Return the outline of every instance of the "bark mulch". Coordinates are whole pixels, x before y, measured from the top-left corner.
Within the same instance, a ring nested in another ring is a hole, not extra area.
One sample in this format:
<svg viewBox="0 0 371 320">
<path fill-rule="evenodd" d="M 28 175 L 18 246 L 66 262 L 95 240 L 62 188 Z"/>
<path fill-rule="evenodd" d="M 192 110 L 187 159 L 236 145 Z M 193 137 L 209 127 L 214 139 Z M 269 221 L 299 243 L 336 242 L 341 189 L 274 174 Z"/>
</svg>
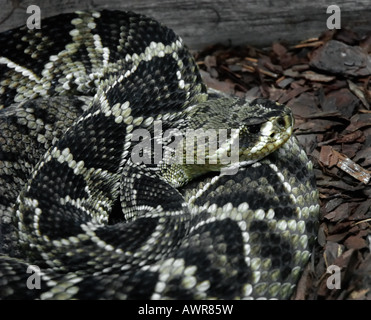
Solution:
<svg viewBox="0 0 371 320">
<path fill-rule="evenodd" d="M 314 164 L 317 184 L 320 194 L 320 221 L 318 233 L 318 242 L 313 252 L 312 259 L 304 271 L 294 295 L 291 299 L 350 299 L 371 300 L 371 294 L 371 153 L 371 32 L 362 36 L 348 30 L 327 31 L 317 38 L 309 39 L 292 46 L 282 43 L 273 43 L 270 48 L 260 49 L 249 46 L 231 47 L 215 45 L 195 54 L 202 76 L 209 87 L 243 97 L 251 98 L 263 97 L 288 105 L 293 111 L 295 118 L 295 133 Z M 339 288 L 334 284 L 341 284 Z"/>
</svg>

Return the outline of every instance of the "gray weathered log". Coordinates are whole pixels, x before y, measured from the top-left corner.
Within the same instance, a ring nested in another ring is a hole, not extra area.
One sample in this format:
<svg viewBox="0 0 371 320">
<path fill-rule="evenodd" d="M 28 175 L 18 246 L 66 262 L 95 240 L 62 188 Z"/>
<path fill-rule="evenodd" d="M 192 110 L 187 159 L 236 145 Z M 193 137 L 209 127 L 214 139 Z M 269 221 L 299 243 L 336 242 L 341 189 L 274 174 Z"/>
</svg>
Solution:
<svg viewBox="0 0 371 320">
<path fill-rule="evenodd" d="M 76 10 L 93 9 L 111 9 L 130 10 L 148 15 L 167 25 L 175 30 L 185 41 L 190 48 L 199 49 L 209 44 L 222 43 L 240 44 L 245 43 L 257 46 L 266 46 L 275 41 L 285 40 L 291 43 L 308 38 L 317 36 L 326 29 L 326 21 L 330 15 L 326 13 L 327 6 L 333 3 L 329 1 L 316 1 L 298 0 L 294 1 L 282 0 L 233 0 L 228 1 L 218 0 L 204 0 L 200 1 L 192 0 L 129 0 L 125 1 L 117 0 L 64 0 L 60 1 L 44 0 L 0 0 L 1 7 L 0 20 L 0 32 L 9 29 L 25 24 L 29 15 L 26 11 L 27 6 L 34 4 L 40 6 L 42 18 Z M 338 0 L 334 2 L 341 8 L 341 28 L 347 27 L 361 33 L 371 30 L 371 0 Z"/>
</svg>

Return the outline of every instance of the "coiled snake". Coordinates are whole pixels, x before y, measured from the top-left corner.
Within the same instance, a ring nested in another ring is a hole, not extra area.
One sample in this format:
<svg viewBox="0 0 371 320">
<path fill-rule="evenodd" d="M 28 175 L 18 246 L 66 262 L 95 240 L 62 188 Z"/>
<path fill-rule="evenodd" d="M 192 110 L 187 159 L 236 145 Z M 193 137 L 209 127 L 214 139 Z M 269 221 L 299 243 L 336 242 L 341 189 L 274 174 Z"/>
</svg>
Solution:
<svg viewBox="0 0 371 320">
<path fill-rule="evenodd" d="M 43 20 L 41 29 L 19 28 L 0 34 L 0 202 L 1 224 L 0 297 L 4 299 L 98 299 L 216 299 L 289 298 L 310 255 L 319 207 L 311 163 L 292 134 L 293 119 L 289 108 L 264 99 L 250 101 L 207 92 L 194 61 L 181 40 L 173 31 L 146 17 L 129 12 L 103 11 L 65 14 Z M 30 275 L 39 276 L 39 287 L 30 285 Z"/>
</svg>

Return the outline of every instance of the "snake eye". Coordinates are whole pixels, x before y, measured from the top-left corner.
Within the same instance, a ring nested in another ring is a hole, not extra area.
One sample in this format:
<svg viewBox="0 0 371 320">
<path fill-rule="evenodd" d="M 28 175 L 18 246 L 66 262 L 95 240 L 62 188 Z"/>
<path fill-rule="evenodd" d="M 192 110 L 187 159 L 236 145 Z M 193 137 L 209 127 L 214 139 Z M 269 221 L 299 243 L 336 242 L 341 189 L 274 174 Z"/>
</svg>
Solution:
<svg viewBox="0 0 371 320">
<path fill-rule="evenodd" d="M 253 134 L 255 134 L 259 132 L 260 132 L 261 126 L 261 124 L 255 124 L 257 125 L 252 125 L 247 128 L 249 128 L 249 132 Z"/>
<path fill-rule="evenodd" d="M 279 126 L 284 128 L 286 125 L 285 120 L 283 118 L 279 118 L 277 121 L 277 123 Z"/>
</svg>

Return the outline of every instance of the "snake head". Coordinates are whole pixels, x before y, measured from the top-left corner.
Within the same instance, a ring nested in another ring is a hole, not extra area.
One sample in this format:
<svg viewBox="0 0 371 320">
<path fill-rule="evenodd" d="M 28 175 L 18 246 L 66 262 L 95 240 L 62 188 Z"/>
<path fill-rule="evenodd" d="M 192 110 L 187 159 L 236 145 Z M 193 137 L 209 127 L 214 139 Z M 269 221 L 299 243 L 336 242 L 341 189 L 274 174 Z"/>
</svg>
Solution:
<svg viewBox="0 0 371 320">
<path fill-rule="evenodd" d="M 195 130 L 197 139 L 193 149 L 196 155 L 200 147 L 205 150 L 201 157 L 206 159 L 200 166 L 197 158 L 194 165 L 187 166 L 188 176 L 194 176 L 211 171 L 222 171 L 226 169 L 235 168 L 228 174 L 234 174 L 239 166 L 251 164 L 263 158 L 283 145 L 292 134 L 294 121 L 291 110 L 286 106 L 264 99 L 257 99 L 250 101 L 245 99 L 229 97 L 223 97 L 215 99 L 211 99 L 188 109 L 188 128 Z M 190 159 L 193 161 L 197 157 Z M 182 157 L 185 158 L 185 152 Z"/>
<path fill-rule="evenodd" d="M 250 103 L 244 104 L 237 111 L 237 117 L 240 121 L 239 132 L 239 161 L 251 163 L 261 159 L 281 147 L 289 138 L 293 131 L 294 119 L 291 111 L 288 107 L 272 101 L 264 99 L 255 99 Z"/>
</svg>

